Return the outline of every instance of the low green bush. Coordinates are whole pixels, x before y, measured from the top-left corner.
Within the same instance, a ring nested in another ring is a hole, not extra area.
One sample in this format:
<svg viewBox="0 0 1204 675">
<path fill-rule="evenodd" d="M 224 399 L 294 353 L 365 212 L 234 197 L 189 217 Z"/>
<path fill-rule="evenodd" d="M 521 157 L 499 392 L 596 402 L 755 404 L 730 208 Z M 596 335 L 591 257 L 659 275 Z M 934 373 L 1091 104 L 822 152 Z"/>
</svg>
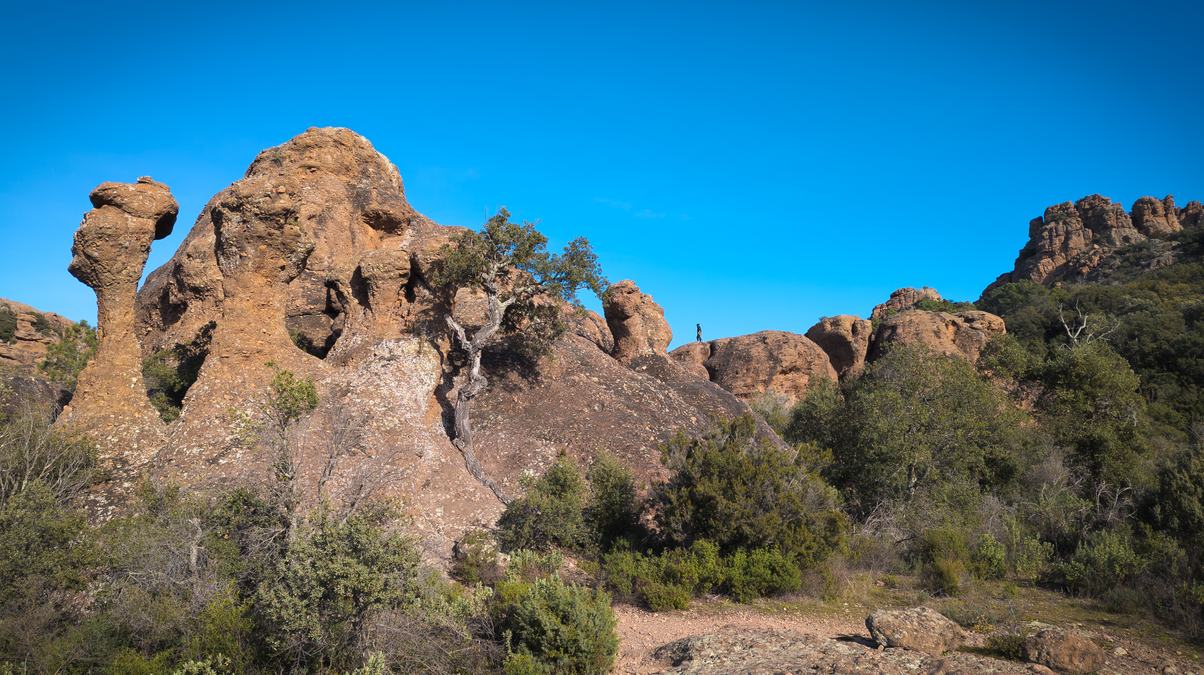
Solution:
<svg viewBox="0 0 1204 675">
<path fill-rule="evenodd" d="M 976 578 L 987 580 L 996 580 L 1004 578 L 1007 572 L 1007 551 L 1005 546 L 992 535 L 984 533 L 978 537 L 971 555 L 971 570 Z"/>
<path fill-rule="evenodd" d="M 1110 590 L 1133 581 L 1146 565 L 1146 561 L 1135 551 L 1128 533 L 1114 530 L 1103 530 L 1088 536 L 1079 546 L 1069 560 L 1062 563 L 1060 569 L 1066 585 L 1071 591 L 1095 597 L 1102 597 Z"/>
<path fill-rule="evenodd" d="M 749 551 L 737 550 L 725 563 L 726 577 L 725 589 L 728 594 L 739 602 L 749 602 L 757 598 L 781 594 L 798 590 L 802 582 L 801 572 L 792 559 L 775 548 L 760 548 Z"/>
<path fill-rule="evenodd" d="M 580 548 L 587 540 L 584 513 L 587 502 L 586 483 L 575 463 L 568 457 L 562 456 L 539 478 L 527 480 L 525 495 L 508 503 L 497 523 L 496 537 L 502 549 L 507 552 L 520 549 L 546 550 L 556 546 L 571 550 Z"/>
<path fill-rule="evenodd" d="M 0 307 L 0 342 L 8 343 L 13 341 L 17 326 L 17 317 L 15 313 L 12 309 L 5 305 Z"/>
<path fill-rule="evenodd" d="M 557 576 L 551 575 L 531 581 L 509 578 L 498 583 L 491 605 L 498 636 L 512 651 L 504 666 L 507 673 L 538 673 L 545 672 L 591 674 L 601 674 L 609 672 L 618 650 L 618 639 L 615 630 L 616 620 L 610 606 L 610 597 L 604 592 L 566 583 Z"/>
<path fill-rule="evenodd" d="M 931 528 L 922 533 L 916 545 L 914 554 L 922 585 L 931 592 L 940 595 L 955 596 L 960 594 L 967 571 L 967 562 L 969 558 L 969 549 L 964 531 L 954 527 Z"/>
</svg>

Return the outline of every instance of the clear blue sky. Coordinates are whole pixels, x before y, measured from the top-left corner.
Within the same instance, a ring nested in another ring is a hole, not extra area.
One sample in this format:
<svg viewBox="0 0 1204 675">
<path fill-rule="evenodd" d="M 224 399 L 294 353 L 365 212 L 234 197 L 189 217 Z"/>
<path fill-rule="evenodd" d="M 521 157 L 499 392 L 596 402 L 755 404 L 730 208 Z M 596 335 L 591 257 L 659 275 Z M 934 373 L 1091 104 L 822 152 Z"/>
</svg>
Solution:
<svg viewBox="0 0 1204 675">
<path fill-rule="evenodd" d="M 664 305 L 679 342 L 692 338 L 695 321 L 713 338 L 771 328 L 803 332 L 821 315 L 867 312 L 897 286 L 931 285 L 953 299 L 971 299 L 1011 263 L 1026 238 L 1027 222 L 1048 204 L 1096 192 L 1130 203 L 1143 193 L 1204 199 L 1204 12 L 1199 3 L 904 2 L 822 3 L 521 3 L 244 3 L 6 3 L 0 34 L 4 160 L 0 165 L 0 295 L 80 319 L 95 316 L 92 292 L 66 273 L 71 238 L 96 183 L 150 175 L 170 185 L 182 206 L 177 232 L 152 250 L 150 268 L 168 259 L 209 197 L 239 177 L 256 153 L 315 125 L 347 126 L 365 135 L 401 169 L 412 205 L 442 224 L 476 225 L 501 204 L 540 225 L 558 245 L 578 234 L 591 238 L 611 279 L 632 278 Z"/>
</svg>

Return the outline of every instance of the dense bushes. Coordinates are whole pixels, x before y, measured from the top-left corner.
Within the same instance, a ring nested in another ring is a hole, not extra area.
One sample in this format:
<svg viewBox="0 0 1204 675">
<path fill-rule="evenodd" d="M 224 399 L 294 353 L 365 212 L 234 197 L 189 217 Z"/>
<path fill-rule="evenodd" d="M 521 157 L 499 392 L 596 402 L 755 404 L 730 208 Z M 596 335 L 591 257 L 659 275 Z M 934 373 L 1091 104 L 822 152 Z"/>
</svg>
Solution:
<svg viewBox="0 0 1204 675">
<path fill-rule="evenodd" d="M 46 356 L 39 366 L 42 372 L 51 380 L 63 386 L 70 391 L 74 391 L 78 375 L 96 352 L 98 341 L 96 330 L 88 325 L 87 321 L 82 321 L 77 324 L 69 326 L 53 344 L 49 345 Z"/>
<path fill-rule="evenodd" d="M 491 605 L 499 636 L 511 651 L 504 668 L 509 673 L 565 673 L 598 674 L 609 672 L 618 649 L 618 641 L 615 631 L 616 620 L 610 606 L 610 598 L 604 592 L 566 583 L 555 575 L 548 575 L 530 581 L 512 577 L 498 583 Z"/>
</svg>

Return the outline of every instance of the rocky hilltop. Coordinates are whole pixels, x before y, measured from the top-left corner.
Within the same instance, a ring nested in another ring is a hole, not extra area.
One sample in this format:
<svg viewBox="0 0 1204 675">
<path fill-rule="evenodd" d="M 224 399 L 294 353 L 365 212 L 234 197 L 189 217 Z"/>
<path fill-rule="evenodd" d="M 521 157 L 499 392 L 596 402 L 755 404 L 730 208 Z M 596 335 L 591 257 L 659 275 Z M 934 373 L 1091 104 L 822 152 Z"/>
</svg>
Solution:
<svg viewBox="0 0 1204 675">
<path fill-rule="evenodd" d="M 169 233 L 177 209 L 167 187 L 147 178 L 129 184 L 105 183 L 92 192 L 93 205 L 76 236 L 71 272 L 97 291 L 102 339 L 98 354 L 81 375 L 78 393 L 59 419 L 59 427 L 84 432 L 109 448 L 104 457 L 115 477 L 94 505 L 102 513 L 114 508 L 139 479 L 148 476 L 200 489 L 268 479 L 274 461 L 246 439 L 248 429 L 261 424 L 270 382 L 278 368 L 315 380 L 321 401 L 299 442 L 301 485 L 314 486 L 332 461 L 338 468 L 325 483 L 327 493 L 359 498 L 371 491 L 403 498 L 430 552 L 442 556 L 463 527 L 492 524 L 501 508 L 499 500 L 466 470 L 464 458 L 447 438 L 455 364 L 443 317 L 450 312 L 470 323 L 479 299 L 465 293 L 450 298 L 429 280 L 432 266 L 456 229 L 431 222 L 408 203 L 398 170 L 365 139 L 347 129 L 313 129 L 256 157 L 242 178 L 209 200 L 174 256 L 135 290 L 151 242 Z M 632 282 L 620 282 L 605 295 L 606 319 L 587 313 L 535 364 L 499 352 L 488 364 L 494 384 L 476 403 L 477 454 L 489 478 L 510 491 L 522 475 L 543 470 L 560 452 L 583 457 L 609 451 L 646 479 L 660 470 L 658 444 L 675 431 L 699 432 L 715 417 L 744 413 L 746 405 L 722 388 L 688 373 L 664 353 L 671 334 L 658 305 Z M 198 366 L 174 422 L 164 422 L 148 404 L 140 369 L 142 358 L 187 352 Z"/>
<path fill-rule="evenodd" d="M 1047 285 L 1063 281 L 1086 280 L 1116 252 L 1127 247 L 1145 242 L 1167 254 L 1154 265 L 1164 265 L 1174 263 L 1173 244 L 1166 238 L 1186 228 L 1192 228 L 1204 224 L 1204 205 L 1195 200 L 1180 209 L 1172 196 L 1158 198 L 1146 196 L 1136 200 L 1130 211 L 1106 197 L 1096 194 L 1084 197 L 1074 202 L 1065 202 L 1047 207 L 1042 216 L 1033 219 L 1029 225 L 1029 240 L 1019 253 L 1013 270 L 1000 276 L 993 285 L 1026 280 Z"/>
</svg>

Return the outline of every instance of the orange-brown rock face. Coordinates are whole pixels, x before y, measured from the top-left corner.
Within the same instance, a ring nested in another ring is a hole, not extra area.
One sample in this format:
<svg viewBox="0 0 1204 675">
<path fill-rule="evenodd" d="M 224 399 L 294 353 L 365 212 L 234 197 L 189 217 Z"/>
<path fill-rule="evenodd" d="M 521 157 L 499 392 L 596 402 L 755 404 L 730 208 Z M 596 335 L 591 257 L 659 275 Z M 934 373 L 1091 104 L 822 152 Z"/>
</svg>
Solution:
<svg viewBox="0 0 1204 675">
<path fill-rule="evenodd" d="M 49 346 L 55 342 L 61 333 L 71 326 L 73 322 L 57 314 L 41 311 L 24 304 L 0 298 L 0 371 L 9 369 L 25 372 L 31 371 L 44 359 Z"/>
<path fill-rule="evenodd" d="M 1116 250 L 1151 239 L 1164 239 L 1197 222 L 1203 209 L 1198 202 L 1190 202 L 1184 209 L 1177 208 L 1172 195 L 1159 199 L 1149 196 L 1140 198 L 1134 203 L 1131 215 L 1119 204 L 1099 195 L 1090 195 L 1072 203 L 1066 202 L 1048 207 L 1042 217 L 1030 221 L 1029 240 L 1019 253 L 1013 270 L 997 279 L 995 284 L 1028 280 L 1043 284 L 1051 284 L 1065 280 L 1082 280 L 1099 268 Z"/>
<path fill-rule="evenodd" d="M 1005 324 L 1002 318 L 983 311 L 965 311 L 954 314 L 919 310 L 907 310 L 884 319 L 877 328 L 870 347 L 868 359 L 873 361 L 897 345 L 922 347 L 933 353 L 964 358 L 973 363 L 977 362 L 982 349 L 994 336 L 1006 332 Z"/>
<path fill-rule="evenodd" d="M 754 334 L 715 340 L 708 343 L 693 343 L 674 350 L 671 355 L 678 364 L 690 372 L 710 380 L 743 401 L 752 401 L 767 393 L 781 396 L 790 401 L 800 400 L 817 379 L 837 380 L 837 373 L 832 366 L 828 356 L 820 347 L 805 336 L 781 331 L 763 331 Z"/>
<path fill-rule="evenodd" d="M 887 301 L 874 307 L 871 313 L 871 319 L 877 320 L 898 312 L 913 308 L 919 302 L 925 300 L 939 301 L 943 299 L 935 289 L 927 287 L 920 288 L 904 288 L 893 291 Z"/>
<path fill-rule="evenodd" d="M 163 425 L 147 398 L 141 374 L 142 353 L 134 331 L 135 292 L 153 240 L 169 235 L 179 208 L 167 187 L 148 178 L 140 178 L 136 184 L 104 183 L 91 192 L 91 200 L 95 208 L 88 212 L 76 233 L 69 272 L 94 290 L 97 296 L 99 345 L 96 355 L 79 376 L 75 397 L 57 422 L 63 428 L 81 432 L 98 441 L 102 460 L 119 469 L 134 470 L 150 460 L 163 442 Z"/>
<path fill-rule="evenodd" d="M 840 315 L 831 317 L 824 317 L 807 331 L 806 336 L 820 347 L 828 356 L 834 369 L 840 378 L 859 376 L 863 370 L 873 330 L 871 321 L 851 315 Z"/>
<path fill-rule="evenodd" d="M 613 355 L 621 361 L 628 362 L 640 356 L 655 354 L 664 354 L 672 339 L 672 332 L 664 317 L 664 311 L 650 296 L 643 293 L 633 281 L 625 280 L 612 285 L 604 294 L 603 303 L 606 320 L 614 339 Z"/>
</svg>

